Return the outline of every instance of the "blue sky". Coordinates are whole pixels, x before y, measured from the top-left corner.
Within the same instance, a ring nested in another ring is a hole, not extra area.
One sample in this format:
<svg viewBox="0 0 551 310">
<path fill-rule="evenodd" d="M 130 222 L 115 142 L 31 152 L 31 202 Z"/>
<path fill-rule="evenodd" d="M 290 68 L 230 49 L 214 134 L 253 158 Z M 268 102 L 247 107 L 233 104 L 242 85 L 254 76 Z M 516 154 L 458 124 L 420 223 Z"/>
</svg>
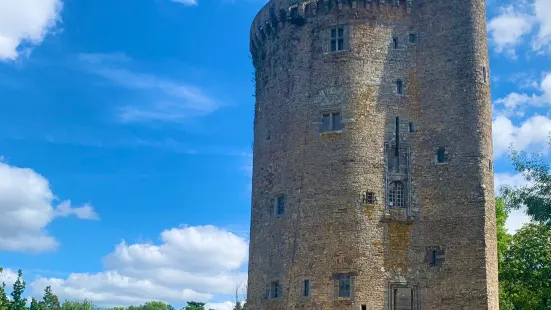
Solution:
<svg viewBox="0 0 551 310">
<path fill-rule="evenodd" d="M 90 299 L 101 305 L 136 304 L 149 299 L 161 299 L 181 306 L 185 300 L 202 300 L 221 310 L 227 310 L 237 284 L 246 279 L 254 105 L 252 77 L 253 71 L 248 49 L 250 23 L 265 1 L 183 0 L 104 0 L 88 1 L 66 0 L 0 0 L 0 213 L 9 215 L 0 219 L 0 264 L 7 269 L 0 278 L 10 284 L 18 267 L 24 269 L 31 296 L 39 294 L 49 284 L 62 299 Z M 545 17 L 551 10 L 551 0 L 497 1 L 488 1 L 488 25 L 494 110 L 494 144 L 497 184 L 523 184 L 522 178 L 511 171 L 506 152 L 511 143 L 522 150 L 537 150 L 543 147 L 551 130 L 549 107 L 551 103 L 551 20 Z M 508 224 L 512 231 L 527 218 L 517 212 Z"/>
</svg>

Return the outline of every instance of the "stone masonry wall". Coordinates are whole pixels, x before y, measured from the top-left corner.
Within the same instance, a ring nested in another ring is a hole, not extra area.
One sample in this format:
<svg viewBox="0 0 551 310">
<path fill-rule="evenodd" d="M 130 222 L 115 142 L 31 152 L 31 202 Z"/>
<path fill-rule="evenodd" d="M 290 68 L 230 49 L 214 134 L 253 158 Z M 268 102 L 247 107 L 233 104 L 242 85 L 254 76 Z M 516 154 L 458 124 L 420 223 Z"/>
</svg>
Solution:
<svg viewBox="0 0 551 310">
<path fill-rule="evenodd" d="M 480 0 L 386 0 L 297 2 L 285 0 L 271 0 L 258 14 L 251 29 L 251 51 L 256 71 L 256 92 L 251 230 L 247 305 L 253 310 L 274 309 L 308 309 L 317 310 L 350 309 L 394 309 L 393 291 L 397 287 L 411 288 L 415 296 L 411 309 L 497 309 L 497 264 L 491 159 L 491 112 L 488 79 L 481 75 L 482 67 L 489 73 L 484 18 L 484 3 Z M 384 150 L 385 144 L 395 145 L 410 150 L 407 172 L 397 176 L 407 185 L 408 205 L 404 208 L 390 208 L 388 204 L 388 165 Z M 327 112 L 340 112 L 343 119 L 343 130 L 320 134 L 322 115 Z M 352 297 L 336 298 L 336 273 L 352 274 Z M 345 51 L 330 52 L 330 28 L 345 28 Z M 279 281 L 281 293 L 277 298 L 266 298 L 266 287 L 273 281 Z M 285 196 L 285 213 L 279 216 L 274 212 L 274 198 Z M 448 163 L 435 164 L 437 147 L 446 147 Z M 361 197 L 366 191 L 375 195 L 376 204 L 366 204 Z M 432 266 L 427 261 L 434 248 L 438 253 L 438 263 Z M 310 280 L 310 296 L 303 296 L 303 280 Z M 403 95 L 397 94 L 396 81 L 403 81 Z M 415 35 L 415 42 L 409 42 L 410 33 Z M 399 135 L 395 131 L 398 117 Z M 397 49 L 392 38 L 398 38 Z"/>
</svg>

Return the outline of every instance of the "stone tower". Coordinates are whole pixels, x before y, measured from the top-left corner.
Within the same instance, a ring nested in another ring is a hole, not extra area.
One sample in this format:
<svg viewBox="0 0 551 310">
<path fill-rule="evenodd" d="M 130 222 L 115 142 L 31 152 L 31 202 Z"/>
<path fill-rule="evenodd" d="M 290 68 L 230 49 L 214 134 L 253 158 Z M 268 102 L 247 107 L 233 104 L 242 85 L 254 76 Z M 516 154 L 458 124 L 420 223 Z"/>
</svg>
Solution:
<svg viewBox="0 0 551 310">
<path fill-rule="evenodd" d="M 255 70 L 256 96 L 254 135 L 254 153 L 248 298 L 249 309 L 372 310 L 466 309 L 471 310 L 498 309 L 497 252 L 493 185 L 490 86 L 484 0 L 270 0 L 253 21 L 250 47 Z"/>
</svg>

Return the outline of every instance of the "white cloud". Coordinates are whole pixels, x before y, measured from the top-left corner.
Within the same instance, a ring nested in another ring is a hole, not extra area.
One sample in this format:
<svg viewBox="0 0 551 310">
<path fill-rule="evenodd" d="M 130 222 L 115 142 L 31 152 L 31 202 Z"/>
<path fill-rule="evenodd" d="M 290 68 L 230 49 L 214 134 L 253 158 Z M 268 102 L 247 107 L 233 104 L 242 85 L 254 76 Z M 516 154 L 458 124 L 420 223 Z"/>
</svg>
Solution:
<svg viewBox="0 0 551 310">
<path fill-rule="evenodd" d="M 516 57 L 515 48 L 525 43 L 529 39 L 533 51 L 540 53 L 547 53 L 551 52 L 551 20 L 548 12 L 551 12 L 551 0 L 525 0 L 521 1 L 516 1 L 512 4 L 507 5 L 501 8 L 500 14 L 492 18 L 488 23 L 487 27 L 491 40 L 495 47 L 496 52 L 506 52 L 509 56 Z"/>
<path fill-rule="evenodd" d="M 192 6 L 197 5 L 197 1 L 195 0 L 172 0 L 173 2 L 180 3 L 185 5 Z"/>
<path fill-rule="evenodd" d="M 133 60 L 126 56 L 118 54 L 81 54 L 78 59 L 86 66 L 87 71 L 110 81 L 117 86 L 142 93 L 144 99 L 119 108 L 119 117 L 121 121 L 126 123 L 141 122 L 171 122 L 178 123 L 191 117 L 204 116 L 215 112 L 222 104 L 208 95 L 200 87 L 179 81 L 144 73 L 137 72 L 129 68 Z"/>
<path fill-rule="evenodd" d="M 0 285 L 2 285 L 2 283 L 5 283 L 7 288 L 11 287 L 16 280 L 17 278 L 17 272 L 14 271 L 10 269 L 3 269 L 3 272 L 0 273 Z"/>
<path fill-rule="evenodd" d="M 551 52 L 551 19 L 549 15 L 551 11 L 551 0 L 535 0 L 534 7 L 535 15 L 539 25 L 539 29 L 532 41 L 533 49 L 537 51 L 546 50 L 547 52 Z"/>
<path fill-rule="evenodd" d="M 70 201 L 63 201 L 55 209 L 52 204 L 56 198 L 51 190 L 48 180 L 31 169 L 14 167 L 0 161 L 0 215 L 0 250 L 31 252 L 41 252 L 55 249 L 58 245 L 57 241 L 45 231 L 45 227 L 57 216 L 67 216 L 73 214 L 80 218 L 98 218 L 90 205 L 79 208 L 72 208 Z"/>
<path fill-rule="evenodd" d="M 123 241 L 115 247 L 114 251 L 104 258 L 106 270 L 98 273 L 74 273 L 65 278 L 39 278 L 31 284 L 33 294 L 40 295 L 45 286 L 51 285 L 53 290 L 61 299 L 78 300 L 86 299 L 104 306 L 137 304 L 152 300 L 159 300 L 173 304 L 182 304 L 191 300 L 205 302 L 210 301 L 216 295 L 227 296 L 228 300 L 234 294 L 237 284 L 246 282 L 246 273 L 241 271 L 246 264 L 248 256 L 248 243 L 242 238 L 228 231 L 212 226 L 183 227 L 166 230 L 161 233 L 161 244 L 139 243 L 129 245 Z M 228 309 L 229 302 L 211 304 L 221 310 Z"/>
<path fill-rule="evenodd" d="M 45 36 L 53 30 L 60 18 L 60 13 L 62 9 L 62 4 L 61 0 L 2 0 L 0 3 L 0 60 L 14 60 L 23 53 L 29 53 L 22 46 L 27 43 L 34 45 L 38 45 L 44 40 Z"/>
<path fill-rule="evenodd" d="M 503 173 L 497 173 L 494 178 L 495 190 L 497 194 L 501 186 L 508 185 L 514 187 L 520 187 L 528 184 L 525 178 L 519 173 L 515 174 Z M 519 229 L 526 223 L 530 222 L 530 217 L 526 214 L 526 210 L 522 208 L 518 210 L 512 210 L 510 213 L 506 223 L 507 230 L 511 233 L 515 233 Z"/>
<path fill-rule="evenodd" d="M 208 303 L 205 305 L 205 309 L 225 310 L 232 310 L 234 305 L 232 302 L 227 301 L 223 303 Z"/>
<path fill-rule="evenodd" d="M 514 56 L 515 52 L 514 48 L 522 41 L 522 37 L 530 33 L 533 27 L 533 19 L 530 15 L 520 12 L 513 6 L 508 6 L 503 8 L 500 15 L 490 20 L 487 26 L 491 39 L 495 46 L 496 51 L 499 52 L 506 51 L 512 56 Z"/>
<path fill-rule="evenodd" d="M 551 119 L 545 116 L 537 115 L 526 120 L 519 126 L 514 125 L 510 119 L 502 115 L 496 117 L 492 124 L 493 128 L 493 133 L 494 155 L 497 158 L 507 153 L 512 144 L 516 150 L 524 150 L 532 146 L 543 146 L 548 142 L 551 131 Z"/>
</svg>

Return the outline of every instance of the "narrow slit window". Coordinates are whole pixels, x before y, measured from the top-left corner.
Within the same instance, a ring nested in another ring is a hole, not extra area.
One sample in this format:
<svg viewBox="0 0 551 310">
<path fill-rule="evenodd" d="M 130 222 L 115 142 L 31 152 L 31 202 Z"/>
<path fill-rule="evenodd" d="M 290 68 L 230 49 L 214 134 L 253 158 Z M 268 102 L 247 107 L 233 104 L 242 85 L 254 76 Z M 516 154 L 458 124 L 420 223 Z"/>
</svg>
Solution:
<svg viewBox="0 0 551 310">
<path fill-rule="evenodd" d="M 415 127 L 413 122 L 410 122 L 409 125 L 409 131 L 410 133 L 414 133 L 415 131 Z"/>
<path fill-rule="evenodd" d="M 338 28 L 332 28 L 331 31 L 331 52 L 341 51 L 344 50 L 344 28 L 340 27 L 336 27 Z"/>
<path fill-rule="evenodd" d="M 483 82 L 486 83 L 487 83 L 487 72 L 486 67 L 483 67 Z"/>
<path fill-rule="evenodd" d="M 304 280 L 303 296 L 305 297 L 309 297 L 310 295 L 310 280 Z"/>
<path fill-rule="evenodd" d="M 398 49 L 398 39 L 399 38 L 395 37 L 393 39 L 393 47 L 394 49 Z"/>
<path fill-rule="evenodd" d="M 429 265 L 431 266 L 435 266 L 437 261 L 437 251 L 435 250 L 431 250 L 429 256 Z"/>
<path fill-rule="evenodd" d="M 399 95 L 403 95 L 403 81 L 401 80 L 397 80 L 396 83 L 396 93 Z"/>
<path fill-rule="evenodd" d="M 280 216 L 284 214 L 285 210 L 285 197 L 283 196 L 279 196 L 276 200 L 275 210 L 276 215 Z"/>
<path fill-rule="evenodd" d="M 439 147 L 437 151 L 437 163 L 442 164 L 447 162 L 447 152 L 445 148 L 443 147 Z"/>
</svg>

